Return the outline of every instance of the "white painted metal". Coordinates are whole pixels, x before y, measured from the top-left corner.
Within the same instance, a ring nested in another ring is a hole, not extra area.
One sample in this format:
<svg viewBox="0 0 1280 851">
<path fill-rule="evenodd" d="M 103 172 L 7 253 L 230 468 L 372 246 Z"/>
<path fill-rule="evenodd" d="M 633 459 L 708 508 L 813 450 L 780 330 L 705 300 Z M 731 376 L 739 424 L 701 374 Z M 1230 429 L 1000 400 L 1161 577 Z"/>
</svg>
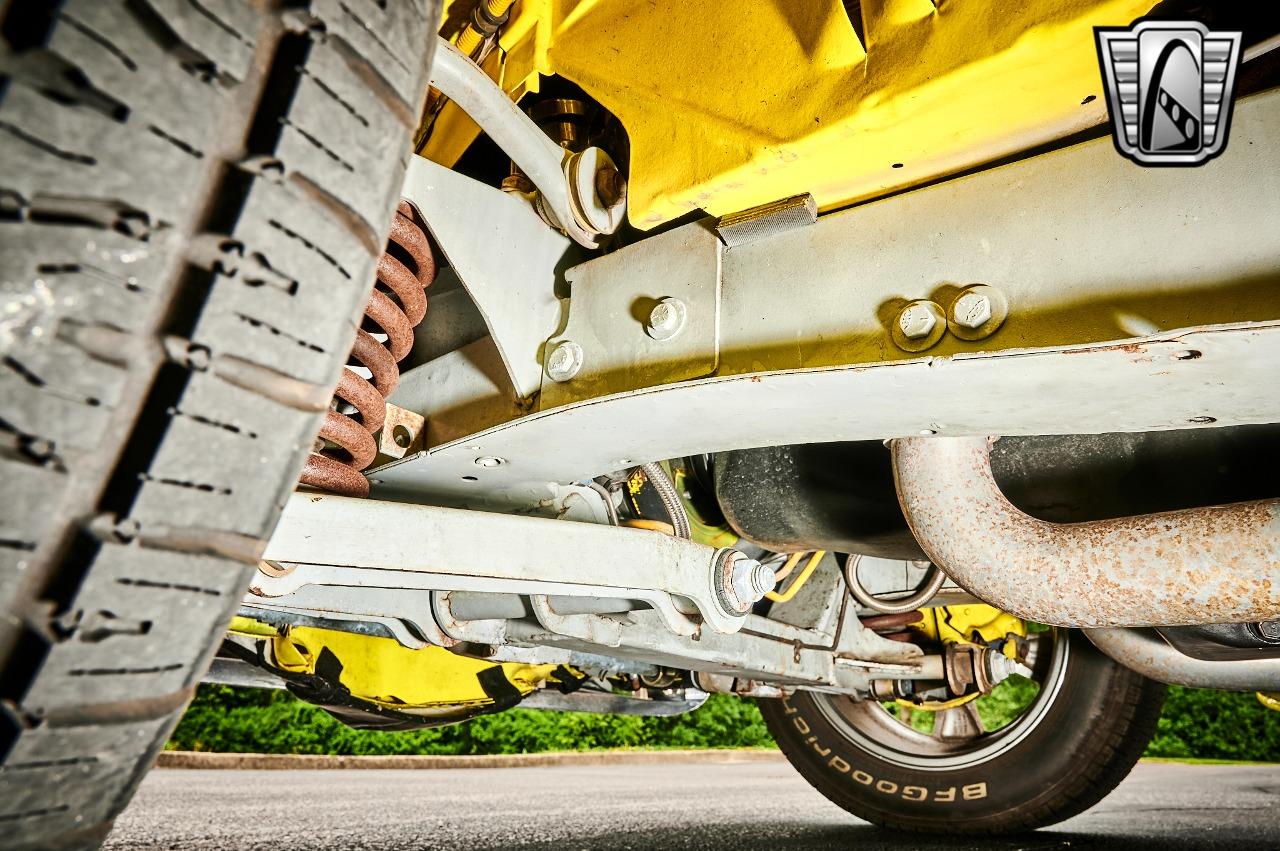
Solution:
<svg viewBox="0 0 1280 851">
<path fill-rule="evenodd" d="M 242 612 L 276 612 L 303 617 L 362 623 L 379 623 L 403 646 L 416 650 L 431 643 L 443 647 L 451 647 L 457 642 L 439 629 L 433 617 L 432 591 L 409 588 L 362 588 L 357 590 L 347 586 L 320 587 L 307 585 L 287 594 L 270 598 L 251 593 L 246 596 Z"/>
<path fill-rule="evenodd" d="M 766 445 L 872 439 L 928 434 L 980 436 L 1145 431 L 1192 427 L 1203 417 L 1214 417 L 1217 426 L 1280 422 L 1280 394 L 1259 392 L 1275 383 L 1275 364 L 1280 362 L 1280 321 L 1177 331 L 1130 341 L 901 361 L 872 365 L 807 369 L 704 379 L 616 394 L 522 417 L 438 446 L 377 471 L 376 478 L 398 493 L 464 496 L 481 492 L 497 493 L 538 482 L 580 480 L 643 461 Z M 511 461 L 503 467 L 478 471 L 473 461 L 478 453 L 497 455 Z"/>
<path fill-rule="evenodd" d="M 1262 295 L 1278 281 L 1280 246 L 1280 90 L 1242 99 L 1233 115 L 1230 145 L 1222 156 L 1201 168 L 1142 168 L 1117 155 L 1110 138 L 1102 138 L 820 217 L 816 224 L 723 252 L 720 375 L 786 368 L 827 366 L 912 357 L 887 343 L 895 310 L 916 299 L 929 299 L 948 309 L 970 284 L 990 286 L 1007 301 L 1007 316 L 993 335 L 971 343 L 950 332 L 928 351 L 935 357 L 967 356 L 975 352 L 1114 341 L 1192 326 L 1280 319 L 1275 300 Z"/>
<path fill-rule="evenodd" d="M 241 688 L 254 688 L 280 690 L 286 689 L 285 682 L 279 677 L 264 669 L 238 659 L 224 658 L 214 658 L 201 681 L 206 683 L 221 684 Z"/>
<path fill-rule="evenodd" d="M 697 689 L 684 689 L 682 696 L 662 699 L 649 699 L 584 690 L 564 694 L 544 688 L 532 693 L 521 702 L 520 708 L 550 711 L 565 711 L 661 717 L 673 716 L 695 710 L 703 704 L 709 695 Z"/>
<path fill-rule="evenodd" d="M 594 245 L 594 237 L 578 224 L 570 205 L 569 187 L 564 167 L 567 152 L 553 141 L 471 60 L 445 39 L 438 38 L 429 83 L 458 105 L 515 162 L 541 193 L 545 203 L 560 224 L 582 245 Z"/>
<path fill-rule="evenodd" d="M 718 549 L 644 530 L 297 492 L 291 497 L 262 558 L 296 568 L 282 576 L 256 575 L 251 591 L 259 596 L 281 597 L 308 586 L 418 588 L 643 599 L 657 609 L 673 631 L 691 635 L 699 625 L 680 610 L 690 607 L 711 630 L 729 633 L 741 627 L 742 619 L 723 612 L 716 599 L 715 566 Z"/>
<path fill-rule="evenodd" d="M 482 314 L 518 395 L 531 397 L 541 385 L 542 368 L 539 359 L 543 343 L 561 324 L 561 304 L 555 293 L 557 270 L 572 242 L 548 227 L 524 199 L 471 179 L 421 157 L 412 156 L 401 194 L 416 206 L 448 262 Z"/>
<path fill-rule="evenodd" d="M 713 374 L 718 364 L 720 316 L 720 240 L 704 222 L 659 235 L 567 270 L 565 274 L 570 284 L 566 326 L 547 342 L 548 353 L 561 341 L 571 341 L 583 349 L 582 367 L 569 381 L 545 381 L 538 406 L 545 409 L 614 391 L 668 383 Z M 678 299 L 684 306 L 683 328 L 670 339 L 654 339 L 646 330 L 652 310 L 663 299 Z"/>
<path fill-rule="evenodd" d="M 407 389 L 396 402 L 428 416 L 429 451 L 378 471 L 388 493 L 439 498 L 501 492 L 539 482 L 570 481 L 650 460 L 754 446 L 936 434 L 953 435 L 1092 433 L 1180 428 L 1280 421 L 1280 396 L 1267 393 L 1280 352 L 1280 310 L 1272 293 L 1280 263 L 1280 170 L 1274 167 L 1280 128 L 1280 90 L 1244 99 L 1235 113 L 1231 146 L 1221 157 L 1198 169 L 1142 169 L 1118 157 L 1104 138 L 822 217 L 817 223 L 725 250 L 697 222 L 590 261 L 566 273 L 575 280 L 565 332 L 584 347 L 585 368 L 572 382 L 544 387 L 538 412 L 522 415 L 477 372 L 458 374 L 444 403 Z M 889 340 L 897 310 L 913 299 L 928 298 L 947 304 L 975 282 L 1000 291 L 1009 313 L 994 335 L 973 342 L 948 333 L 922 356 L 903 351 Z M 713 295 L 719 303 L 715 350 L 706 347 L 712 331 L 691 326 L 665 344 L 643 335 L 644 300 L 674 294 L 687 302 L 691 323 Z M 466 480 L 472 450 L 509 457 L 514 463 Z M 435 386 L 446 382 L 447 364 L 428 364 L 405 375 L 407 385 L 421 369 Z M 699 347 L 671 354 L 682 340 Z"/>
</svg>

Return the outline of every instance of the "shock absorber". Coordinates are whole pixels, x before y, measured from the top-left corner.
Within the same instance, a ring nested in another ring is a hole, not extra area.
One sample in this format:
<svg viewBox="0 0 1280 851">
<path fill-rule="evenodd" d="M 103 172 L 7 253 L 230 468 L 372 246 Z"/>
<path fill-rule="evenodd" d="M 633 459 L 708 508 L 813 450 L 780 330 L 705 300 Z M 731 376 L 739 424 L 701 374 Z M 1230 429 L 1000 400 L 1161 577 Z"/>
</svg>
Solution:
<svg viewBox="0 0 1280 851">
<path fill-rule="evenodd" d="M 425 290 L 435 279 L 436 265 L 425 230 L 421 226 L 411 205 L 403 200 L 399 203 L 392 225 L 387 247 L 378 262 L 376 283 L 366 306 L 363 326 L 359 330 L 314 449 L 305 466 L 300 481 L 303 485 L 341 495 L 367 497 L 370 484 L 361 472 L 374 461 L 378 446 L 373 435 L 382 428 L 385 417 L 385 401 L 399 381 L 398 363 L 410 352 L 414 340 L 413 329 L 423 320 L 428 305 Z M 363 366 L 371 375 L 371 381 L 354 370 L 353 365 Z M 382 339 L 369 331 L 376 327 Z"/>
</svg>

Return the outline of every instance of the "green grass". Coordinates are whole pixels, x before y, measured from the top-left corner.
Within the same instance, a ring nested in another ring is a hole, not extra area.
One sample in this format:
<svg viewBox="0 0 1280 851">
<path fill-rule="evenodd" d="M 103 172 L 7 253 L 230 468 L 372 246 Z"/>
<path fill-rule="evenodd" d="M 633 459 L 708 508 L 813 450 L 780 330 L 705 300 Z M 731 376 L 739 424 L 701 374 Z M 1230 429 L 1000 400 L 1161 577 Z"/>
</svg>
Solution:
<svg viewBox="0 0 1280 851">
<path fill-rule="evenodd" d="M 666 718 L 544 712 L 515 709 L 502 714 L 481 716 L 461 725 L 405 732 L 383 732 L 350 729 L 321 710 L 281 692 L 255 692 L 203 685 L 168 745 L 170 749 L 239 752 L 329 754 L 499 754 L 625 748 L 713 748 L 774 747 L 755 704 L 726 696 L 712 696 L 698 712 Z"/>
<path fill-rule="evenodd" d="M 168 745 L 171 749 L 236 752 L 328 754 L 495 754 L 606 749 L 773 747 L 755 703 L 714 694 L 699 711 L 667 719 L 514 710 L 443 728 L 398 733 L 354 730 L 285 693 L 242 690 L 204 684 Z M 1263 708 L 1252 695 L 1176 688 L 1171 688 L 1163 716 L 1146 754 L 1147 758 L 1204 762 L 1280 762 L 1280 713 Z M 1034 696 L 1035 684 L 1011 678 L 977 705 L 988 730 L 1002 726 Z"/>
</svg>

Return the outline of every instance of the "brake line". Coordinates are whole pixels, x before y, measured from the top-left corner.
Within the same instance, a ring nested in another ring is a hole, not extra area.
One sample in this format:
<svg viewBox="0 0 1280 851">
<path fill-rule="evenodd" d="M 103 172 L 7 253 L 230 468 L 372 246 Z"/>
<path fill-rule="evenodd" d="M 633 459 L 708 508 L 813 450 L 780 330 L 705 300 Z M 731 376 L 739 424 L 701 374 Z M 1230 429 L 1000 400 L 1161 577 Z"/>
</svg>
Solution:
<svg viewBox="0 0 1280 851">
<path fill-rule="evenodd" d="M 784 592 L 769 591 L 765 594 L 765 598 L 777 603 L 784 603 L 791 600 L 807 582 L 816 569 L 819 563 L 825 555 L 826 551 L 818 550 L 813 553 L 809 560 L 796 578 Z M 788 571 L 787 566 L 784 566 L 784 571 Z M 789 567 L 794 567 L 789 561 Z"/>
</svg>

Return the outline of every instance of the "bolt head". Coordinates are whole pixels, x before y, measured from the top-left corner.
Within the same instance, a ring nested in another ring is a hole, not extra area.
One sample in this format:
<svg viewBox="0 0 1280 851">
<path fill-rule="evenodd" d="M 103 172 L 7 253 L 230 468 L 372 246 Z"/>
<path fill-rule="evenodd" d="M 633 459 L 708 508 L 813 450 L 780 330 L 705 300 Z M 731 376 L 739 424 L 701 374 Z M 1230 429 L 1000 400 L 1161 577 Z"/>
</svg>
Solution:
<svg viewBox="0 0 1280 851">
<path fill-rule="evenodd" d="M 651 310 L 646 325 L 646 332 L 652 339 L 663 341 L 671 339 L 680 333 L 685 323 L 687 316 L 687 307 L 681 299 L 667 297 L 662 299 L 655 304 Z"/>
<path fill-rule="evenodd" d="M 927 304 L 918 302 L 907 305 L 898 316 L 898 326 L 905 338 L 911 340 L 927 338 L 933 331 L 937 323 L 937 318 Z"/>
<path fill-rule="evenodd" d="M 985 653 L 988 676 L 993 685 L 998 684 L 1014 674 L 1030 678 L 1033 672 L 1025 665 L 1017 660 L 1011 659 L 995 649 L 987 649 Z"/>
<path fill-rule="evenodd" d="M 987 295 L 981 293 L 967 292 L 958 297 L 952 306 L 952 319 L 958 327 L 977 330 L 991 320 L 993 313 L 991 301 Z"/>
<path fill-rule="evenodd" d="M 607 207 L 614 206 L 625 199 L 627 186 L 625 177 L 611 164 L 603 168 L 596 174 L 595 185 L 598 198 Z"/>
<path fill-rule="evenodd" d="M 550 352 L 547 357 L 545 367 L 548 377 L 557 382 L 567 382 L 576 376 L 583 366 L 584 356 L 582 347 L 573 341 L 565 340 L 557 344 Z"/>
</svg>

